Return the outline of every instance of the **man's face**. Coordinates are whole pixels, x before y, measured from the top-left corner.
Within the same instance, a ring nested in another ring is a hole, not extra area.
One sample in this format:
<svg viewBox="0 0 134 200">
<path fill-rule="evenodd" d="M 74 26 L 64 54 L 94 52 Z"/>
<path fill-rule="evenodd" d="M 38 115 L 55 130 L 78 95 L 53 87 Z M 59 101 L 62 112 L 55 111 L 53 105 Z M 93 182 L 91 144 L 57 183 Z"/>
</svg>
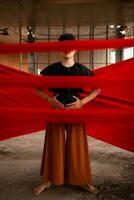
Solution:
<svg viewBox="0 0 134 200">
<path fill-rule="evenodd" d="M 67 51 L 61 52 L 61 57 L 65 59 L 68 59 L 73 58 L 76 52 L 76 50 L 72 50 L 74 51 Z"/>
</svg>

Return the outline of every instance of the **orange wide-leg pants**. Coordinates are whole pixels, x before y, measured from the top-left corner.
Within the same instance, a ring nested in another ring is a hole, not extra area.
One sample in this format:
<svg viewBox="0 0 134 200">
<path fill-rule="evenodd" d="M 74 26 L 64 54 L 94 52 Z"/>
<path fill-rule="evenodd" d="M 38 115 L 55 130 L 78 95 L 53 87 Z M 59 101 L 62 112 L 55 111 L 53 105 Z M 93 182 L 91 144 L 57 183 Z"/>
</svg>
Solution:
<svg viewBox="0 0 134 200">
<path fill-rule="evenodd" d="M 72 185 L 78 185 L 91 184 L 92 179 L 91 175 L 91 171 L 90 162 L 88 151 L 87 137 L 86 135 L 85 126 L 82 124 L 71 124 L 67 125 L 61 124 L 48 124 L 46 133 L 45 138 L 45 142 L 44 147 L 41 168 L 40 173 L 42 176 L 44 184 L 45 183 L 49 181 L 53 184 L 56 185 L 61 185 L 65 182 Z"/>
</svg>

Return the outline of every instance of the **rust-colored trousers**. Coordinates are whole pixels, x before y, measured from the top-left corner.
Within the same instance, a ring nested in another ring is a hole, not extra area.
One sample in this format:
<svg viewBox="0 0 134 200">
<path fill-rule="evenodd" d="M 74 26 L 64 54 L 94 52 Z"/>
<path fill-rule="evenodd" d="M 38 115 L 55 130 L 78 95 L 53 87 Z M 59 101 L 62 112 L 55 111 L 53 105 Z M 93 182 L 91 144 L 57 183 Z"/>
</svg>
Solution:
<svg viewBox="0 0 134 200">
<path fill-rule="evenodd" d="M 48 124 L 47 127 L 47 131 L 45 137 L 45 141 L 42 160 L 41 169 L 40 173 L 43 177 L 42 176 L 44 184 L 50 180 L 52 184 L 57 185 L 61 185 L 65 182 L 72 185 L 81 185 L 91 183 L 91 172 L 90 161 L 88 151 L 87 138 L 85 128 L 85 126 L 81 124 L 71 124 L 67 125 L 59 124 Z"/>
</svg>

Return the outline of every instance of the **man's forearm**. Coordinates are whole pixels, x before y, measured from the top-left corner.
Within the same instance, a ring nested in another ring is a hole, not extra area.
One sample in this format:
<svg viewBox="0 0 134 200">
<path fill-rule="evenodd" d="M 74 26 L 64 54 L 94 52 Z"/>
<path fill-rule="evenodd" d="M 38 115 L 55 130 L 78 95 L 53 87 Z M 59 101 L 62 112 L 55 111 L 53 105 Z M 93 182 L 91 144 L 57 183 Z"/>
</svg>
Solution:
<svg viewBox="0 0 134 200">
<path fill-rule="evenodd" d="M 44 93 L 45 92 L 41 89 L 35 89 L 36 94 L 37 94 L 45 100 L 49 101 L 51 98 L 48 94 Z"/>
<path fill-rule="evenodd" d="M 101 90 L 100 88 L 97 88 L 95 89 L 87 96 L 81 100 L 81 101 L 83 105 L 89 102 L 95 98 L 96 96 L 100 94 Z"/>
<path fill-rule="evenodd" d="M 64 106 L 64 105 L 57 100 L 56 97 L 52 97 L 45 93 L 44 92 L 42 89 L 35 89 L 36 94 L 43 98 L 43 99 L 48 101 L 51 105 L 53 108 L 62 108 L 63 110 Z"/>
</svg>

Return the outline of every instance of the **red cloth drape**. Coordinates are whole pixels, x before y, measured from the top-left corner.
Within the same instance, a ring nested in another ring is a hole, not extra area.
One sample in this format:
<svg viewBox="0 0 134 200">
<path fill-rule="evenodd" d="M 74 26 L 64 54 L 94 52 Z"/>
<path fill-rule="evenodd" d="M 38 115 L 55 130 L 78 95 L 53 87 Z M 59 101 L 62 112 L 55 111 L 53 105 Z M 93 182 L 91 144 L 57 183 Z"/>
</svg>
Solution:
<svg viewBox="0 0 134 200">
<path fill-rule="evenodd" d="M 25 43 L 9 44 L 0 44 L 0 54 L 7 54 L 11 53 L 11 54 L 15 53 L 19 53 L 38 52 L 52 52 L 68 50 L 72 50 L 85 51 L 103 49 L 114 48 L 118 48 L 133 47 L 134 45 L 134 39 L 132 38 L 128 38 L 130 39 L 120 39 L 102 40 L 80 40 L 70 41 L 56 42 L 58 41 L 51 42 L 33 43 L 28 43 L 30 44 Z"/>
<path fill-rule="evenodd" d="M 2 140 L 26 134 L 45 129 L 46 124 L 47 122 L 60 123 L 86 123 L 87 130 L 87 134 L 91 136 L 114 145 L 130 151 L 134 151 L 134 96 L 133 92 L 134 82 L 134 58 L 94 70 L 95 76 L 93 77 L 52 77 L 37 76 L 26 73 L 4 65 L 0 65 L 0 140 Z M 84 92 L 81 96 L 87 95 L 93 87 L 98 87 L 102 89 L 102 91 L 100 95 L 89 103 L 85 105 L 82 109 L 76 111 L 58 110 L 53 110 L 50 105 L 35 93 L 34 88 L 42 87 L 46 92 L 49 87 L 61 87 L 61 83 L 63 87 L 84 87 Z"/>
<path fill-rule="evenodd" d="M 133 122 L 134 116 L 134 106 L 133 83 L 134 59 L 130 59 L 127 61 L 123 61 L 117 64 L 95 70 L 96 77 L 90 77 L 84 78 L 82 85 L 85 89 L 85 94 L 89 93 L 90 89 L 93 87 L 101 87 L 102 91 L 98 97 L 86 105 L 80 110 L 75 111 L 57 110 L 52 110 L 47 102 L 36 95 L 33 88 L 37 88 L 39 87 L 46 88 L 53 87 L 53 84 L 58 87 L 62 83 L 62 87 L 75 87 L 79 87 L 81 85 L 75 85 L 81 77 L 63 77 L 65 82 L 62 79 L 58 81 L 57 77 L 53 78 L 49 77 L 36 76 L 25 73 L 6 66 L 0 65 L 1 78 L 0 81 L 1 88 L 0 89 L 0 138 L 1 140 L 45 129 L 46 122 L 61 123 L 73 123 L 86 122 L 87 128 L 87 134 L 96 138 L 120 147 L 132 151 L 134 150 L 133 134 L 134 130 Z"/>
</svg>

